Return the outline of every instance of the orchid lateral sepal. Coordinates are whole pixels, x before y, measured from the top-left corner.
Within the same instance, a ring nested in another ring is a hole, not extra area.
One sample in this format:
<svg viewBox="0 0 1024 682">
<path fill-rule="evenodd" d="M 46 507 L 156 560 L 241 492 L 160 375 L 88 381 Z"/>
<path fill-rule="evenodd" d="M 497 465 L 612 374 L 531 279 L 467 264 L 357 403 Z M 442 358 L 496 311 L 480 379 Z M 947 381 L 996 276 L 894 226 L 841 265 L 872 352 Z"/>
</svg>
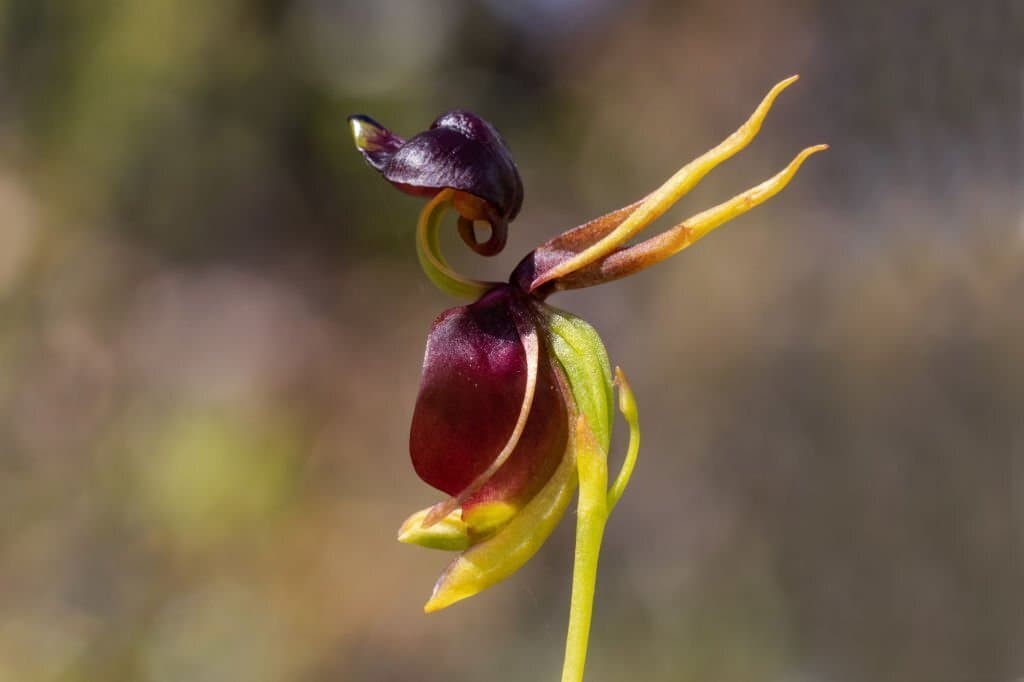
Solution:
<svg viewBox="0 0 1024 682">
<path fill-rule="evenodd" d="M 711 227 L 690 224 L 694 220 L 708 218 L 708 211 L 675 228 L 675 234 L 651 239 L 644 248 L 622 255 L 629 240 L 659 217 L 691 189 L 711 170 L 741 150 L 753 140 L 778 94 L 799 78 L 793 76 L 775 85 L 763 99 L 748 120 L 724 141 L 700 157 L 684 166 L 660 187 L 639 201 L 600 217 L 560 235 L 534 250 L 517 266 L 510 281 L 542 298 L 557 290 L 590 286 L 632 273 L 668 257 L 682 248 L 655 250 L 664 243 L 679 240 L 678 233 L 688 230 L 687 245 L 710 231 Z M 807 155 L 827 147 L 820 145 L 803 151 L 789 167 L 770 182 L 786 176 L 772 191 L 761 197 L 759 203 L 781 189 Z M 712 228 L 753 207 L 750 193 L 764 188 L 765 183 L 716 208 L 740 204 L 740 208 L 718 222 Z M 615 267 L 603 268 L 605 260 L 611 260 Z"/>
<path fill-rule="evenodd" d="M 555 290 L 564 290 L 587 287 L 605 283 L 634 274 L 666 259 L 685 249 L 723 224 L 765 202 L 786 187 L 804 161 L 813 154 L 828 149 L 828 145 L 818 145 L 801 150 L 788 166 L 774 176 L 722 203 L 704 211 L 661 233 L 637 244 L 621 248 L 593 263 L 572 272 L 554 282 Z"/>
<path fill-rule="evenodd" d="M 762 123 L 777 96 L 787 87 L 798 79 L 799 75 L 794 75 L 775 85 L 763 99 L 748 120 L 720 144 L 684 166 L 660 187 L 645 198 L 636 209 L 608 234 L 576 255 L 537 277 L 531 285 L 532 290 L 589 264 L 609 254 L 659 217 L 691 189 L 711 170 L 746 147 L 758 133 Z"/>
</svg>

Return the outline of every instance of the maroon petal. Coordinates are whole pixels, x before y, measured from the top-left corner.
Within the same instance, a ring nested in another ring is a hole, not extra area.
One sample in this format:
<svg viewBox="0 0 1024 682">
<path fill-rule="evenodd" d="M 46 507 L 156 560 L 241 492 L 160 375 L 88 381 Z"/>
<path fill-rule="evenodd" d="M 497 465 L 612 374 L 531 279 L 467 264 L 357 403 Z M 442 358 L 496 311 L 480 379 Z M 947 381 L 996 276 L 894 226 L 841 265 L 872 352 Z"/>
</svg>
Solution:
<svg viewBox="0 0 1024 682">
<path fill-rule="evenodd" d="M 419 393 L 413 415 L 410 439 L 410 451 L 415 471 L 427 483 L 451 495 L 457 495 L 488 467 L 508 441 L 518 420 L 526 386 L 526 357 L 512 314 L 510 300 L 514 294 L 506 286 L 489 292 L 473 304 L 448 310 L 436 320 L 428 338 Z"/>
<path fill-rule="evenodd" d="M 567 433 L 566 405 L 544 346 L 537 343 L 538 363 L 531 404 L 527 389 L 528 355 L 523 342 L 523 319 L 529 319 L 527 333 L 536 334 L 528 298 L 514 288 L 506 286 L 490 291 L 474 304 L 446 311 L 435 323 L 428 339 L 421 386 L 413 418 L 410 447 L 414 467 L 424 481 L 453 496 L 470 495 L 463 508 L 498 499 L 514 503 L 527 499 L 548 479 L 562 457 Z M 504 450 L 509 456 L 491 477 L 481 480 Z M 518 438 L 511 441 L 513 449 L 506 450 L 522 414 L 526 419 Z"/>
<path fill-rule="evenodd" d="M 462 505 L 464 516 L 476 506 L 493 501 L 503 501 L 518 507 L 533 497 L 551 477 L 565 454 L 568 435 L 568 412 L 563 388 L 555 375 L 556 371 L 542 343 L 536 388 L 531 412 L 515 450 L 498 472 Z"/>
</svg>

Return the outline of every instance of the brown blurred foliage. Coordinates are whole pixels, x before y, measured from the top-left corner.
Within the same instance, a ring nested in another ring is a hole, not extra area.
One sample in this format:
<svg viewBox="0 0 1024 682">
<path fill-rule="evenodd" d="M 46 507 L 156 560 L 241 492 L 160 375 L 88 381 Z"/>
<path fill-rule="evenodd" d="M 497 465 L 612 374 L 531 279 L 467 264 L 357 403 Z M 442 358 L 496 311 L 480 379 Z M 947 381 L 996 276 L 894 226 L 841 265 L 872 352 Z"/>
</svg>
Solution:
<svg viewBox="0 0 1024 682">
<path fill-rule="evenodd" d="M 673 215 L 682 218 L 765 178 L 807 144 L 830 142 L 782 195 L 658 269 L 626 282 L 555 300 L 595 323 L 638 394 L 645 441 L 634 482 L 610 524 L 599 590 L 588 680 L 1006 682 L 1024 674 L 1024 221 L 1022 217 L 1022 11 L 1020 2 L 771 2 L 530 0 L 522 3 L 391 0 L 0 0 L 0 681 L 553 680 L 559 665 L 570 581 L 571 523 L 514 579 L 447 612 L 427 617 L 419 612 L 445 557 L 396 544 L 394 534 L 404 515 L 437 499 L 407 464 L 406 438 L 426 329 L 448 302 L 417 271 L 411 236 L 419 203 L 393 193 L 352 150 L 344 116 L 362 111 L 409 135 L 449 108 L 468 107 L 497 124 L 519 160 L 528 196 L 505 253 L 492 264 L 457 255 L 461 267 L 500 278 L 534 243 L 638 197 L 736 127 L 772 82 L 798 71 L 804 78 L 777 103 L 756 143 L 705 181 Z"/>
</svg>

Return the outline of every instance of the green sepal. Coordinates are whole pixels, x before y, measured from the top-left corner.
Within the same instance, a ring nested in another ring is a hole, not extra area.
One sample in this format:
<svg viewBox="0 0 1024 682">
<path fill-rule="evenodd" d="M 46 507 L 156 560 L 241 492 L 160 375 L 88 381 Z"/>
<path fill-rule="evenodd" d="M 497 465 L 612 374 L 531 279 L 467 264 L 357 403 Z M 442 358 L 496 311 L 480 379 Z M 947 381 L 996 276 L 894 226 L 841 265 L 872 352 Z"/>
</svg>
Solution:
<svg viewBox="0 0 1024 682">
<path fill-rule="evenodd" d="M 578 409 L 584 416 L 594 436 L 605 453 L 609 450 L 614 416 L 614 403 L 611 367 L 605 346 L 597 332 L 589 323 L 571 314 L 544 304 L 538 307 L 545 319 L 542 328 L 546 330 L 549 347 L 565 373 Z"/>
</svg>

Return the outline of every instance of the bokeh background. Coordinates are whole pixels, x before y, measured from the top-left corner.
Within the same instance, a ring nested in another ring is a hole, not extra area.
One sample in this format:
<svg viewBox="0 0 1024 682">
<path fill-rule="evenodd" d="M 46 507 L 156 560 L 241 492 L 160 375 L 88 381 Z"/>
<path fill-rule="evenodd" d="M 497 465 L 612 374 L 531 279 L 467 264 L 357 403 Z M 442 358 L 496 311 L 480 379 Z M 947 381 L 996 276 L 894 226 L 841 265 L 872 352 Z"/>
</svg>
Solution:
<svg viewBox="0 0 1024 682">
<path fill-rule="evenodd" d="M 594 322 L 637 391 L 645 440 L 635 480 L 611 521 L 602 561 L 588 681 L 1009 682 L 1024 675 L 1024 260 L 1022 103 L 1024 8 L 1019 1 L 684 1 L 0 0 L 0 681 L 552 681 L 560 668 L 571 564 L 571 517 L 526 569 L 487 593 L 429 618 L 419 611 L 447 556 L 394 542 L 404 516 L 439 499 L 408 465 L 407 436 L 427 328 L 449 301 L 419 274 L 411 239 L 419 202 L 390 190 L 352 149 L 344 116 L 366 112 L 408 136 L 451 107 L 476 110 L 502 130 L 524 174 L 527 199 L 504 254 L 485 263 L 448 244 L 460 268 L 500 279 L 525 252 L 552 234 L 637 198 L 736 128 L 772 83 L 796 71 L 804 78 L 781 97 L 754 145 L 712 174 L 670 214 L 678 220 L 762 180 L 810 143 L 829 142 L 780 196 L 660 267 L 613 286 L 559 295 L 555 302 Z"/>
</svg>

